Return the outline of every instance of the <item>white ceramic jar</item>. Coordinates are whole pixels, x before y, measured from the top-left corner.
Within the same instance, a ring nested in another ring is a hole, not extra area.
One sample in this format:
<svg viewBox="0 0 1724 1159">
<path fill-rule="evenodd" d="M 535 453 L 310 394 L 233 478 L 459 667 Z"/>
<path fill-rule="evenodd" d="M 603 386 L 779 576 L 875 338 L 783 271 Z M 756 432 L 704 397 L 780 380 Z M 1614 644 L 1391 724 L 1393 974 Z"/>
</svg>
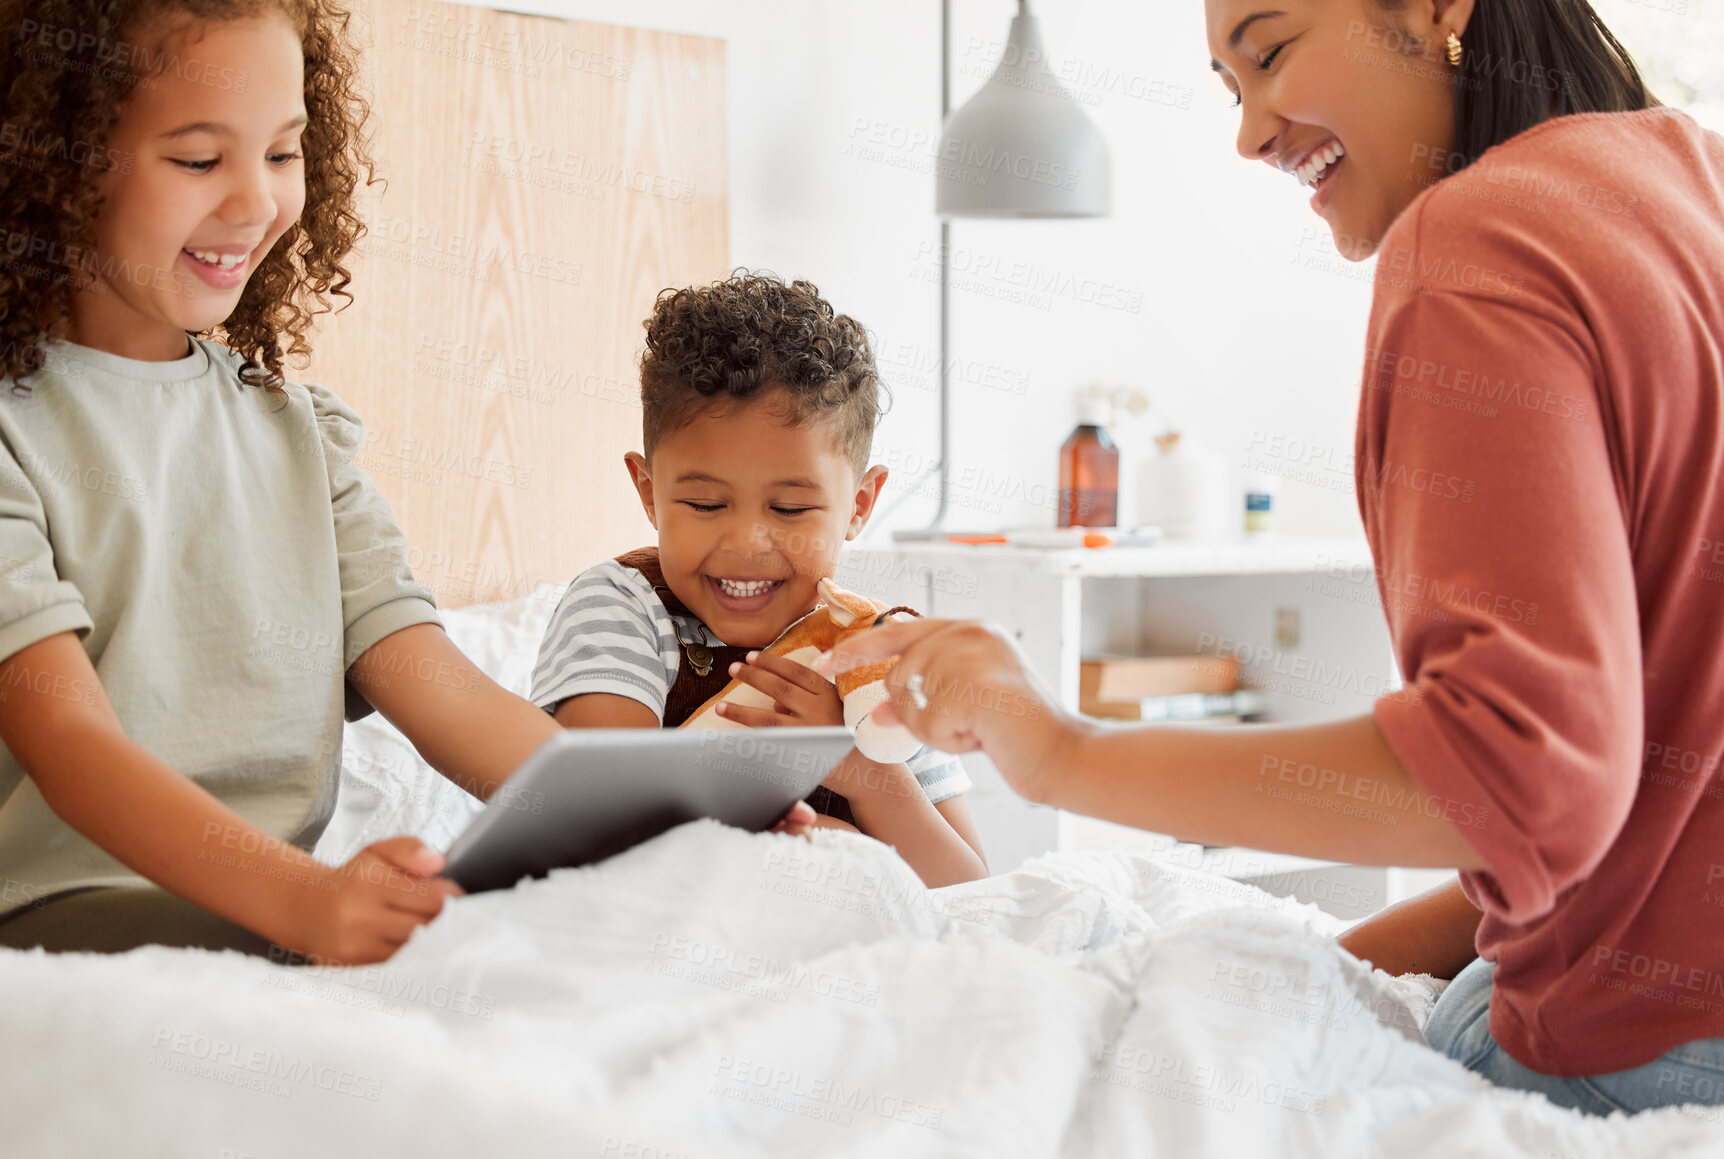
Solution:
<svg viewBox="0 0 1724 1159">
<path fill-rule="evenodd" d="M 1137 484 L 1137 524 L 1160 526 L 1168 538 L 1193 539 L 1219 539 L 1228 537 L 1233 525 L 1229 468 L 1224 456 L 1201 446 L 1189 437 L 1175 432 L 1156 437 L 1159 452 L 1140 462 Z"/>
</svg>

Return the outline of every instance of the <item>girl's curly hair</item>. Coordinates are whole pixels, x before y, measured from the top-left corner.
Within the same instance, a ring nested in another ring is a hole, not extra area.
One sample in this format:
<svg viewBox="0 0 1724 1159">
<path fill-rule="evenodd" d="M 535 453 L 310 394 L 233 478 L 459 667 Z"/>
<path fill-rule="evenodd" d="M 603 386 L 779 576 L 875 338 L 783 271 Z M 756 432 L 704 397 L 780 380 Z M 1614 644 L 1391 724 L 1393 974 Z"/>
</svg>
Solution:
<svg viewBox="0 0 1724 1159">
<path fill-rule="evenodd" d="M 835 438 L 859 476 L 866 468 L 874 429 L 882 408 L 882 386 L 866 329 L 852 317 L 837 313 L 811 282 L 797 280 L 787 284 L 775 274 L 737 269 L 729 279 L 706 286 L 666 289 L 658 295 L 653 314 L 644 324 L 647 334 L 641 369 L 644 450 L 649 460 L 659 440 L 683 427 L 714 406 L 748 402 L 780 390 L 787 396 L 792 423 L 829 415 L 839 420 Z"/>
<path fill-rule="evenodd" d="M 304 98 L 308 120 L 302 139 L 306 192 L 305 210 L 253 272 L 233 313 L 212 332 L 246 359 L 244 380 L 279 393 L 284 359 L 309 355 L 308 333 L 316 316 L 330 311 L 332 295 L 351 300 L 345 259 L 366 230 L 354 200 L 361 179 L 375 181 L 365 125 L 370 107 L 358 89 L 356 53 L 348 38 L 349 13 L 331 0 L 0 0 L 0 35 L 9 38 L 0 99 L 0 376 L 18 382 L 42 366 L 47 341 L 69 338 L 73 293 L 99 271 L 94 228 L 103 201 L 97 181 L 122 161 L 106 143 L 132 93 L 164 69 L 179 67 L 179 49 L 162 45 L 204 25 L 280 13 L 299 34 L 304 58 Z"/>
</svg>

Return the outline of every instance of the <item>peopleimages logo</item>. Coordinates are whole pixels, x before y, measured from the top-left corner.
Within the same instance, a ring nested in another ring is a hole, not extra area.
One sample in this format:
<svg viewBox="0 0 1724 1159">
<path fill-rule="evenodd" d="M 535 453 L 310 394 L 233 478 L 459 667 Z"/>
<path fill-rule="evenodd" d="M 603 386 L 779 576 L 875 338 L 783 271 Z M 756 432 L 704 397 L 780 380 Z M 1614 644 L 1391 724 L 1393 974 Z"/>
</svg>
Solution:
<svg viewBox="0 0 1724 1159">
<path fill-rule="evenodd" d="M 918 264 L 943 259 L 960 289 L 975 286 L 995 286 L 1052 299 L 1064 298 L 1074 302 L 1135 314 L 1141 313 L 1144 297 L 1143 291 L 1079 275 L 1063 269 L 1045 267 L 1036 263 L 964 247 L 944 246 L 926 240 L 918 243 L 912 262 Z"/>
<path fill-rule="evenodd" d="M 1703 966 L 1686 964 L 1659 957 L 1601 944 L 1594 947 L 1591 964 L 1594 970 L 1589 980 L 1596 985 L 1680 1007 L 1724 1014 L 1724 1003 L 1710 1000 L 1707 996 L 1724 997 L 1724 974 Z"/>
<path fill-rule="evenodd" d="M 652 938 L 645 972 L 723 989 L 733 990 L 780 1003 L 788 1001 L 792 990 L 869 1007 L 878 1006 L 880 990 L 878 982 L 869 982 L 799 962 L 786 962 L 758 952 L 741 950 L 685 936 L 659 933 Z"/>
<path fill-rule="evenodd" d="M 1487 824 L 1490 809 L 1477 803 L 1447 799 L 1351 772 L 1322 767 L 1292 758 L 1267 754 L 1260 763 L 1259 776 L 1310 790 L 1319 795 L 1359 801 L 1380 807 L 1386 817 L 1395 818 L 1400 814 L 1421 813 L 1429 818 L 1445 820 L 1458 827 L 1479 828 Z"/>
<path fill-rule="evenodd" d="M 34 19 L 21 20 L 14 55 L 41 65 L 58 65 L 64 69 L 116 79 L 135 75 L 141 87 L 153 86 L 157 78 L 170 74 L 186 82 L 236 93 L 247 91 L 248 73 L 192 58 L 182 58 L 178 52 L 153 51 L 149 46 L 113 39 L 84 30 L 43 23 Z"/>
<path fill-rule="evenodd" d="M 907 1125 L 936 1130 L 942 1126 L 943 1110 L 896 1094 L 807 1073 L 799 1069 L 725 1054 L 718 1059 L 709 1089 L 711 1093 L 813 1119 L 851 1125 L 856 1113 L 870 1114 Z"/>
<path fill-rule="evenodd" d="M 380 1099 L 381 1081 L 350 1070 L 260 1048 L 248 1048 L 228 1039 L 157 1027 L 152 1044 L 158 1051 L 149 1064 L 162 1070 L 181 1071 L 226 1082 L 236 1076 L 250 1076 L 263 1083 L 280 1080 L 375 1102 Z M 288 1098 L 278 1086 L 270 1092 Z"/>
<path fill-rule="evenodd" d="M 124 175 L 132 172 L 134 155 L 89 142 L 71 139 L 56 133 L 39 133 L 32 127 L 12 122 L 0 123 L 0 147 L 7 152 L 1 160 L 20 168 L 39 170 L 50 160 L 62 161 L 103 171 L 117 171 Z"/>
<path fill-rule="evenodd" d="M 1523 296 L 1525 277 L 1471 262 L 1460 262 L 1443 254 L 1417 250 L 1411 246 L 1397 245 L 1379 252 L 1375 281 L 1396 286 L 1412 285 L 1416 289 L 1459 287 L 1517 299 Z"/>
<path fill-rule="evenodd" d="M 1394 351 L 1383 349 L 1367 351 L 1367 373 L 1376 375 L 1372 385 L 1377 389 L 1390 389 L 1397 386 L 1429 388 L 1441 394 L 1452 394 L 1503 406 L 1535 411 L 1582 422 L 1589 414 L 1588 400 L 1558 392 L 1538 384 L 1524 385 L 1520 381 L 1494 377 L 1487 368 L 1452 366 Z"/>
</svg>

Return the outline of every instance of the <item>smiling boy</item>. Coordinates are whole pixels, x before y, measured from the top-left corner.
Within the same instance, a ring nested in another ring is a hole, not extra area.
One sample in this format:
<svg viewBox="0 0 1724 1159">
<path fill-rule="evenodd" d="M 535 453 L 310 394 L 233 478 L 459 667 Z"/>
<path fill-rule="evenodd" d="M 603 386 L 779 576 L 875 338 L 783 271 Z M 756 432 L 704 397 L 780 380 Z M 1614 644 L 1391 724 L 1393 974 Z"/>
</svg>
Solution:
<svg viewBox="0 0 1724 1159">
<path fill-rule="evenodd" d="M 886 468 L 867 464 L 879 403 L 878 375 L 864 328 L 832 308 L 808 282 L 785 283 L 769 275 L 739 273 L 725 282 L 662 293 L 649 320 L 642 368 L 643 450 L 624 457 L 659 544 L 590 567 L 572 582 L 550 622 L 535 667 L 532 700 L 566 727 L 677 727 L 734 676 L 772 698 L 775 709 L 723 706 L 726 718 L 748 727 L 843 724 L 843 707 L 833 684 L 800 663 L 759 651 L 816 606 L 818 581 L 833 574 L 840 547 L 864 528 L 887 477 Z M 824 825 L 856 829 L 894 846 L 930 887 L 975 879 L 987 872 L 963 796 L 971 783 L 956 758 L 924 748 L 905 764 L 877 765 L 852 750 L 812 799 Z"/>
</svg>

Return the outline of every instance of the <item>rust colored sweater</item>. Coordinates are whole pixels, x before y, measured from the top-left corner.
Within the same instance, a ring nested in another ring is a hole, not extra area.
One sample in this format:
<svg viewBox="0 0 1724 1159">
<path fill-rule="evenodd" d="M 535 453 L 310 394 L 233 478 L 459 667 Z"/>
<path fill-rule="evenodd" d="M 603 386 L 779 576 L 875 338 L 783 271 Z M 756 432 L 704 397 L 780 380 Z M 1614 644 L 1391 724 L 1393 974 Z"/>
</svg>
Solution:
<svg viewBox="0 0 1724 1159">
<path fill-rule="evenodd" d="M 1604 1073 L 1647 1063 L 1685 1041 L 1724 1036 L 1724 482 L 1724 140 L 1673 109 L 1556 118 L 1514 137 L 1417 197 L 1380 244 L 1355 456 L 1359 501 L 1406 690 L 1377 701 L 1373 715 L 1410 774 L 1467 838 L 1489 869 L 1461 875 L 1465 892 L 1484 912 L 1477 949 L 1497 964 L 1490 1026 L 1498 1045 L 1527 1066 L 1559 1077 Z"/>
</svg>

